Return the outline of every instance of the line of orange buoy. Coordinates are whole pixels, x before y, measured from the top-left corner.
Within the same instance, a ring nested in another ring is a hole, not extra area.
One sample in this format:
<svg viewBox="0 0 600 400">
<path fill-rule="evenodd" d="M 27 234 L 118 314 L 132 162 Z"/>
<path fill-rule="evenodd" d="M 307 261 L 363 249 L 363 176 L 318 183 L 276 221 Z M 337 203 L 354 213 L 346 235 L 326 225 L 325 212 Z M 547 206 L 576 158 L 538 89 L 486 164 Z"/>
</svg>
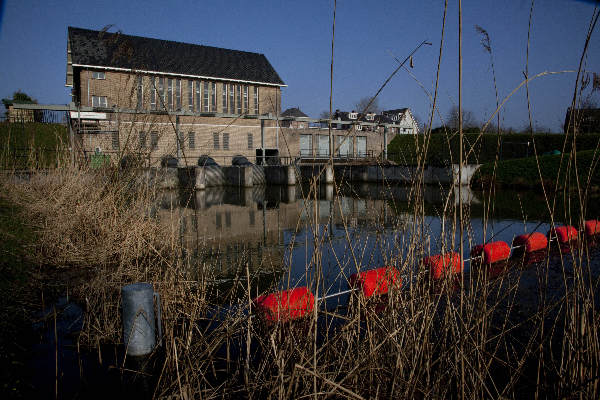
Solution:
<svg viewBox="0 0 600 400">
<path fill-rule="evenodd" d="M 403 285 L 400 273 L 395 267 L 390 266 L 359 272 L 351 275 L 349 281 L 350 289 L 316 298 L 307 287 L 300 287 L 259 296 L 253 300 L 253 304 L 258 312 L 269 322 L 286 321 L 302 318 L 313 311 L 316 303 L 331 298 L 354 292 L 360 292 L 366 298 L 384 295 L 388 293 L 392 287 L 399 288 Z M 461 260 L 459 253 L 451 252 L 426 257 L 422 259 L 421 264 L 429 270 L 430 279 L 437 280 L 463 273 L 464 263 L 477 261 L 482 264 L 489 265 L 508 260 L 513 250 L 523 249 L 525 254 L 535 253 L 547 248 L 549 242 L 556 241 L 561 245 L 568 245 L 578 239 L 579 231 L 572 226 L 561 226 L 550 229 L 546 235 L 539 232 L 534 232 L 517 236 L 513 239 L 511 247 L 505 241 L 496 241 L 475 246 L 471 250 L 469 259 Z M 600 220 L 585 221 L 581 232 L 590 237 L 600 234 Z"/>
</svg>

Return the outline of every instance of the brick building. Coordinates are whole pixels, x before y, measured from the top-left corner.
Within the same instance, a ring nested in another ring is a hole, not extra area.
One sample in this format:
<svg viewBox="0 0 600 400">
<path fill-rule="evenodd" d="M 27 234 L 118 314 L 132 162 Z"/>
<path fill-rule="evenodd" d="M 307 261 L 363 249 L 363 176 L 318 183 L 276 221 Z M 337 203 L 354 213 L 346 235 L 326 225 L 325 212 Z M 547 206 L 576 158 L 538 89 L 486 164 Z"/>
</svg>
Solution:
<svg viewBox="0 0 600 400">
<path fill-rule="evenodd" d="M 267 149 L 277 149 L 279 131 L 275 121 L 257 119 L 259 115 L 279 115 L 281 104 L 281 89 L 285 84 L 264 55 L 248 52 L 69 27 L 68 29 L 66 86 L 72 87 L 72 101 L 86 111 L 70 113 L 78 144 L 85 153 L 98 152 L 113 154 L 118 158 L 125 154 L 136 154 L 147 158 L 154 165 L 165 155 L 177 157 L 182 165 L 194 165 L 200 155 L 209 154 L 221 164 L 228 164 L 232 156 L 240 154 L 253 158 L 262 144 Z M 261 131 L 265 142 L 261 144 Z"/>
<path fill-rule="evenodd" d="M 82 111 L 71 111 L 71 122 L 76 134 L 76 143 L 87 157 L 93 153 L 110 154 L 113 160 L 132 154 L 155 166 L 165 157 L 176 157 L 181 165 L 195 165 L 201 155 L 209 155 L 222 165 L 230 165 L 233 156 L 242 155 L 254 162 L 264 149 L 267 156 L 316 158 L 327 157 L 332 147 L 335 157 L 371 157 L 380 155 L 396 133 L 418 133 L 418 127 L 408 109 L 389 110 L 381 114 L 335 113 L 332 121 L 333 143 L 329 144 L 329 130 L 324 120 L 316 123 L 296 107 L 281 113 L 281 88 L 286 86 L 264 55 L 255 53 L 77 28 L 68 27 L 66 87 L 71 87 L 72 102 Z"/>
</svg>

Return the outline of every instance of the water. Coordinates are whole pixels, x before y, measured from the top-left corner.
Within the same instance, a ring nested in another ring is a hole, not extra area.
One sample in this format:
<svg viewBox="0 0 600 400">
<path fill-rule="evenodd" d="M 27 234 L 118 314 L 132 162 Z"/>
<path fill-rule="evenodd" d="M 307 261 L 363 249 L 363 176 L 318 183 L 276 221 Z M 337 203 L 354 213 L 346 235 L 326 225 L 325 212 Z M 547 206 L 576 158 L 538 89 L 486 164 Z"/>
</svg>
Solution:
<svg viewBox="0 0 600 400">
<path fill-rule="evenodd" d="M 261 284 L 252 291 L 276 290 L 300 286 L 314 287 L 315 271 L 322 271 L 318 295 L 335 293 L 348 289 L 348 277 L 357 271 L 392 265 L 401 269 L 405 286 L 409 286 L 422 256 L 441 253 L 442 247 L 459 251 L 459 232 L 455 231 L 452 216 L 458 206 L 459 188 L 426 187 L 424 193 L 424 218 L 415 218 L 411 198 L 411 188 L 402 186 L 387 187 L 375 184 L 343 185 L 337 193 L 334 185 L 322 185 L 312 194 L 308 186 L 279 186 L 244 188 L 234 187 L 214 188 L 193 192 L 165 192 L 161 198 L 158 214 L 161 221 L 179 233 L 179 238 L 189 254 L 196 255 L 195 262 L 199 269 L 206 264 L 217 265 L 217 275 L 224 280 L 246 273 L 240 270 L 240 264 L 248 263 L 252 276 Z M 502 240 L 510 244 L 515 236 L 536 231 L 546 233 L 550 228 L 548 213 L 541 195 L 531 192 L 501 191 L 489 205 L 484 194 L 464 187 L 460 191 L 469 223 L 465 227 L 464 255 L 467 259 L 471 247 L 481 243 Z M 327 307 L 347 302 L 348 295 L 328 300 Z M 589 208 L 588 215 L 598 215 L 598 210 Z M 469 273 L 470 263 L 465 262 L 465 271 Z M 564 210 L 557 208 L 556 216 Z"/>
</svg>

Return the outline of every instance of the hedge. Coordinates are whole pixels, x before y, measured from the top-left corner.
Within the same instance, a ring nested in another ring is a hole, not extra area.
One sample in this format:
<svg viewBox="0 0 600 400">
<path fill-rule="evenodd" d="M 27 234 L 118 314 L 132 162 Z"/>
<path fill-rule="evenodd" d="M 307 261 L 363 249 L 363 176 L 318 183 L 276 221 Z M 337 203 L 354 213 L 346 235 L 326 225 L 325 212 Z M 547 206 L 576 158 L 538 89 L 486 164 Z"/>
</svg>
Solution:
<svg viewBox="0 0 600 400">
<path fill-rule="evenodd" d="M 575 169 L 572 165 L 567 173 L 567 167 L 569 159 L 568 154 L 565 154 L 561 163 L 561 155 L 554 155 L 540 156 L 539 161 L 541 173 L 541 179 L 535 157 L 498 161 L 494 177 L 494 162 L 483 164 L 473 178 L 473 185 L 482 184 L 486 185 L 493 182 L 497 185 L 515 187 L 539 188 L 542 181 L 550 188 L 554 188 L 559 175 L 558 187 L 574 187 L 576 183 Z M 600 188 L 600 170 L 597 165 L 600 152 L 593 150 L 577 152 L 577 171 L 580 183 L 584 188 L 589 178 L 591 186 Z"/>
<path fill-rule="evenodd" d="M 527 157 L 533 154 L 532 136 L 528 134 L 506 134 L 500 136 L 500 149 L 498 153 L 498 136 L 494 134 L 464 134 L 464 156 L 467 163 L 476 164 L 482 164 L 495 161 L 497 152 L 500 160 L 504 160 Z M 446 166 L 452 163 L 457 163 L 459 155 L 459 137 L 457 133 L 449 139 L 445 134 L 430 135 L 426 164 L 436 166 Z M 416 165 L 418 150 L 422 151 L 424 135 L 397 135 L 388 146 L 388 158 L 402 165 Z M 538 155 L 556 150 L 562 151 L 565 138 L 565 134 L 533 134 Z M 578 151 L 596 149 L 600 140 L 600 134 L 579 134 L 576 145 Z M 573 137 L 569 135 L 565 151 L 570 151 Z"/>
</svg>

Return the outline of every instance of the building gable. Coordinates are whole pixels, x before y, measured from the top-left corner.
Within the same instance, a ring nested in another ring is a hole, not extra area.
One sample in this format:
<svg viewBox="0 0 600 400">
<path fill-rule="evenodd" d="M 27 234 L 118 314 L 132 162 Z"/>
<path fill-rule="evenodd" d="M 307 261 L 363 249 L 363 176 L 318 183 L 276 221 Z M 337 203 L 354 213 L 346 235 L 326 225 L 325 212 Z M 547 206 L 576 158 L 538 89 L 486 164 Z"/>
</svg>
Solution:
<svg viewBox="0 0 600 400">
<path fill-rule="evenodd" d="M 68 27 L 68 70 L 73 67 L 88 67 L 111 68 L 119 70 L 135 70 L 153 73 L 163 73 L 195 77 L 237 81 L 278 86 L 286 86 L 263 54 L 185 43 L 155 39 L 79 28 Z"/>
</svg>

